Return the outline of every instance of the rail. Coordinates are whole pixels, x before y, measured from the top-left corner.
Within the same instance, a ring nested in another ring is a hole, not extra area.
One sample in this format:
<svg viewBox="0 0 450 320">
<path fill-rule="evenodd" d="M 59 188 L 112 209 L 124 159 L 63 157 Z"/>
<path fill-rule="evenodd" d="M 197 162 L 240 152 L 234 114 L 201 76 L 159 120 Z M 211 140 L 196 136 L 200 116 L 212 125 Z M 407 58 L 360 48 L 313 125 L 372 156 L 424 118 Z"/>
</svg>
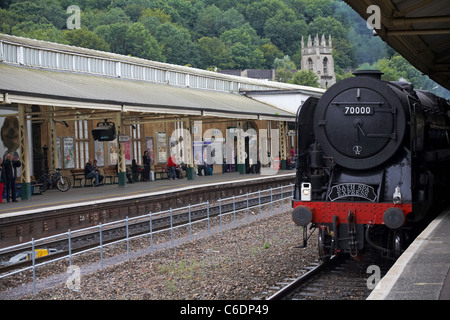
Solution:
<svg viewBox="0 0 450 320">
<path fill-rule="evenodd" d="M 189 241 L 192 241 L 192 231 L 195 224 L 206 222 L 207 235 L 218 232 L 223 233 L 224 224 L 224 217 L 231 216 L 233 221 L 226 224 L 235 227 L 237 222 L 242 225 L 263 217 L 262 206 L 269 206 L 268 214 L 263 216 L 270 216 L 274 214 L 274 203 L 281 202 L 280 209 L 284 213 L 284 200 L 292 199 L 294 190 L 292 183 L 288 185 L 230 197 L 218 200 L 218 213 L 211 215 L 209 201 L 193 205 L 157 212 L 110 222 L 73 231 L 69 230 L 60 234 L 38 239 L 33 239 L 28 242 L 0 249 L 0 256 L 10 252 L 29 251 L 33 252 L 38 248 L 52 241 L 58 241 L 65 238 L 68 243 L 68 254 L 51 258 L 52 255 L 46 256 L 44 261 L 37 263 L 41 258 L 36 258 L 35 254 L 31 254 L 31 266 L 5 273 L 0 275 L 0 279 L 30 270 L 32 270 L 33 295 L 36 295 L 36 269 L 45 265 L 69 258 L 69 267 L 72 268 L 72 257 L 96 250 L 100 250 L 100 266 L 103 271 L 103 251 L 105 247 L 119 243 L 126 242 L 127 260 L 130 260 L 130 241 L 145 236 L 150 237 L 150 252 L 154 252 L 154 236 L 159 233 L 170 231 L 170 247 L 174 247 L 175 230 L 184 227 L 189 227 Z M 73 253 L 73 239 L 79 235 L 97 233 L 99 237 L 99 244 Z M 127 235 L 122 239 L 104 242 L 104 235 L 107 230 L 123 226 Z M 148 223 L 148 232 L 143 232 L 136 235 L 130 235 L 129 229 L 131 225 L 143 222 Z M 169 227 L 155 230 L 154 222 L 163 216 L 170 219 Z M 192 212 L 195 207 L 206 207 L 206 218 L 193 219 Z M 175 223 L 175 212 L 184 210 L 188 212 L 187 222 Z M 215 229 L 211 225 L 212 218 L 218 218 L 218 225 Z M 250 210 L 256 208 L 260 211 L 250 219 Z M 245 216 L 241 219 L 236 219 L 238 212 L 245 212 Z M 222 209 L 227 205 L 233 209 L 226 212 Z M 261 200 L 264 195 L 269 200 L 265 203 Z M 246 204 L 241 207 L 237 206 L 238 201 Z"/>
</svg>

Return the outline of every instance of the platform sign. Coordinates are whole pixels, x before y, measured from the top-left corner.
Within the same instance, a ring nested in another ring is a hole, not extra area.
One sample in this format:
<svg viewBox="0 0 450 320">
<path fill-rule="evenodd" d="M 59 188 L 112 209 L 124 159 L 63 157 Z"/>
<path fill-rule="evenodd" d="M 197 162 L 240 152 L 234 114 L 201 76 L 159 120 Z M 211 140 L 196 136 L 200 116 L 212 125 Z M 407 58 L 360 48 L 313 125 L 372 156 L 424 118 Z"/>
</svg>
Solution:
<svg viewBox="0 0 450 320">
<path fill-rule="evenodd" d="M 125 143 L 130 141 L 130 136 L 128 135 L 119 135 L 119 143 Z"/>
</svg>

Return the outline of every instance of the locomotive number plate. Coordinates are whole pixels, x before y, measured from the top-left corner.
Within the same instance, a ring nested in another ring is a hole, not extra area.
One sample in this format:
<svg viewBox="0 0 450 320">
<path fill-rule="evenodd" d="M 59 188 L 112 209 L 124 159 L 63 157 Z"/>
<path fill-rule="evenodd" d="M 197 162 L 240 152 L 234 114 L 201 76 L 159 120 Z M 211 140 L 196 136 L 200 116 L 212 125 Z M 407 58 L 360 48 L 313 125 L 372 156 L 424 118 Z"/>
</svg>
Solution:
<svg viewBox="0 0 450 320">
<path fill-rule="evenodd" d="M 344 114 L 347 115 L 370 115 L 374 113 L 374 109 L 373 106 L 345 106 L 344 109 Z"/>
<path fill-rule="evenodd" d="M 328 195 L 330 201 L 335 201 L 342 198 L 351 197 L 356 197 L 363 198 L 372 202 L 377 201 L 377 195 L 373 187 L 365 184 L 355 183 L 345 183 L 343 184 L 339 184 L 332 187 L 330 192 Z"/>
</svg>

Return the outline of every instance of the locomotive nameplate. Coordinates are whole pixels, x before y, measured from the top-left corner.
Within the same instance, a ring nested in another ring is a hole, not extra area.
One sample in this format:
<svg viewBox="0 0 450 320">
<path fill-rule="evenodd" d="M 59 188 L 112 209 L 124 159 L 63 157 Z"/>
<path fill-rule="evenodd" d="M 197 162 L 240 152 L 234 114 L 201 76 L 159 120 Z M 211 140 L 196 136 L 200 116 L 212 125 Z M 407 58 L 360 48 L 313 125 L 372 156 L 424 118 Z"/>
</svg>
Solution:
<svg viewBox="0 0 450 320">
<path fill-rule="evenodd" d="M 328 195 L 329 201 L 335 201 L 342 198 L 351 197 L 357 197 L 365 199 L 374 202 L 377 200 L 377 195 L 373 187 L 365 184 L 355 183 L 344 183 L 342 184 L 334 185 L 331 189 L 330 193 Z"/>
</svg>

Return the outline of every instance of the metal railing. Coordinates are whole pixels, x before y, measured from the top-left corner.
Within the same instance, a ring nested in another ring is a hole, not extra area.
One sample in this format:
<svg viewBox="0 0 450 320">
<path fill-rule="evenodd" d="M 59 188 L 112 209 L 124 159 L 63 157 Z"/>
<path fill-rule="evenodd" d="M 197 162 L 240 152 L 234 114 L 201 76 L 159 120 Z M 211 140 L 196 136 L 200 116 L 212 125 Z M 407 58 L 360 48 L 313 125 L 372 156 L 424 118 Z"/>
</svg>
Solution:
<svg viewBox="0 0 450 320">
<path fill-rule="evenodd" d="M 44 262 L 36 263 L 35 254 L 31 254 L 32 265 L 24 268 L 0 275 L 0 280 L 32 269 L 33 296 L 36 294 L 36 268 L 65 259 L 69 259 L 69 267 L 72 271 L 72 261 L 73 257 L 97 250 L 99 250 L 100 270 L 104 269 L 104 249 L 108 246 L 126 242 L 126 259 L 130 260 L 130 244 L 131 240 L 144 237 L 149 237 L 150 254 L 155 251 L 155 236 L 160 233 L 170 232 L 170 246 L 167 240 L 160 248 L 173 248 L 175 244 L 175 230 L 186 227 L 188 228 L 187 235 L 184 236 L 185 240 L 193 241 L 193 226 L 204 222 L 207 225 L 202 227 L 203 236 L 209 236 L 216 233 L 222 233 L 225 227 L 231 228 L 281 212 L 288 208 L 283 202 L 293 198 L 294 184 L 288 185 L 230 197 L 218 200 L 219 213 L 214 216 L 210 216 L 210 205 L 209 201 L 193 205 L 152 213 L 116 221 L 105 223 L 99 223 L 98 225 L 72 231 L 70 228 L 67 232 L 45 238 L 35 239 L 25 243 L 0 249 L 0 255 L 13 250 L 24 250 L 28 248 L 33 252 L 40 246 L 51 241 L 67 239 L 68 247 L 67 255 L 61 256 Z M 85 234 L 97 232 L 99 236 L 99 245 L 73 253 L 72 239 L 79 235 Z M 119 226 L 125 227 L 125 238 L 104 243 L 104 231 Z M 148 221 L 148 231 L 134 235 L 130 235 L 129 229 L 132 224 L 144 222 Z M 156 231 L 153 224 L 156 219 L 163 216 L 170 217 L 170 226 Z M 188 211 L 188 219 L 186 223 L 174 225 L 174 216 L 177 211 Z M 193 219 L 191 213 L 196 207 L 206 207 L 206 217 L 197 220 Z M 222 209 L 224 203 L 232 204 L 233 209 L 224 213 Z M 263 194 L 270 195 L 270 202 L 262 203 L 261 198 Z M 244 202 L 247 204 L 242 208 L 236 208 L 236 202 Z M 258 203 L 253 205 L 249 204 L 249 198 L 258 199 Z M 275 192 L 280 189 L 281 198 L 275 199 Z M 275 210 L 274 205 L 277 201 L 281 204 L 279 210 Z M 258 213 L 250 215 L 250 209 L 258 209 Z M 232 221 L 224 222 L 225 217 L 229 217 Z M 263 206 L 268 206 L 267 210 L 263 213 Z M 211 226 L 215 219 L 216 226 Z M 240 219 L 238 214 L 244 214 Z M 290 195 L 285 196 L 286 192 Z"/>
</svg>

